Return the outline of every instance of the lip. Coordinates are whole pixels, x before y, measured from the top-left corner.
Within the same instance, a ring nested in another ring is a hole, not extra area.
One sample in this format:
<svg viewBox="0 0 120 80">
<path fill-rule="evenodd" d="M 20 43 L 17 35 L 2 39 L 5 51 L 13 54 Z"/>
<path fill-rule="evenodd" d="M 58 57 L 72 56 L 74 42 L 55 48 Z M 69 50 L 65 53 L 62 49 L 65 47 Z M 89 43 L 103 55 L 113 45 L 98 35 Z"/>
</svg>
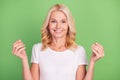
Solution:
<svg viewBox="0 0 120 80">
<path fill-rule="evenodd" d="M 64 31 L 62 30 L 54 30 L 55 33 L 62 33 Z"/>
</svg>

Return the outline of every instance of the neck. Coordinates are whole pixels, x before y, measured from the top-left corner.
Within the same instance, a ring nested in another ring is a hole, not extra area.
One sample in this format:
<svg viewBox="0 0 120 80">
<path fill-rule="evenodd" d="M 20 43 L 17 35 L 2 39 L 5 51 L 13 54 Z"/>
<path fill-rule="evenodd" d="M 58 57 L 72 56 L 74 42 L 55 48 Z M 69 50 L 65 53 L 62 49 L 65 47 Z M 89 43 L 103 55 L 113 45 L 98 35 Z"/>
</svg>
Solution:
<svg viewBox="0 0 120 80">
<path fill-rule="evenodd" d="M 61 48 L 65 47 L 66 38 L 65 37 L 63 38 L 53 38 L 53 40 L 51 46 L 53 46 L 57 48 Z"/>
</svg>

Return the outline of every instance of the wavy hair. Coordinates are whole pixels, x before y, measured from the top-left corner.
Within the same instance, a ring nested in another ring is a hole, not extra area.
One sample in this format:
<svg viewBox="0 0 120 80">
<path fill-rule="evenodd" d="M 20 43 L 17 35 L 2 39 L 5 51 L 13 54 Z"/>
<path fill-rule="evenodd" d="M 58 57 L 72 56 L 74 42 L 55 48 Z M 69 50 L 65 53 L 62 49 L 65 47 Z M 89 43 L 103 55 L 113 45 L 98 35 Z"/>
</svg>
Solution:
<svg viewBox="0 0 120 80">
<path fill-rule="evenodd" d="M 42 50 L 47 49 L 45 48 L 49 47 L 52 42 L 52 37 L 48 28 L 49 24 L 50 17 L 52 12 L 55 11 L 61 11 L 66 15 L 68 22 L 68 32 L 66 36 L 66 40 L 65 47 L 68 49 L 75 49 L 77 46 L 75 42 L 76 29 L 75 28 L 74 20 L 71 13 L 68 8 L 69 7 L 64 6 L 66 5 L 61 4 L 57 4 L 53 6 L 52 6 L 48 12 L 48 15 L 47 15 L 41 30 L 42 42 Z"/>
</svg>

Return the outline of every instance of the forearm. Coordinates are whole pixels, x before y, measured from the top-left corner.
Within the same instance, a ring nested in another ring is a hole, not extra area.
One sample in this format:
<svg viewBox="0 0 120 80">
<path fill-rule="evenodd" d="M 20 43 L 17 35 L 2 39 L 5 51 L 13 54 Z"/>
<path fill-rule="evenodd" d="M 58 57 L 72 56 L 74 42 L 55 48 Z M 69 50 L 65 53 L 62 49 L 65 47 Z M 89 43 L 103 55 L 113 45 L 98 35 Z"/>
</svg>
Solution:
<svg viewBox="0 0 120 80">
<path fill-rule="evenodd" d="M 23 74 L 23 80 L 33 80 L 32 77 L 29 66 L 27 58 L 26 60 L 22 60 L 22 68 L 23 72 L 22 70 Z"/>
<path fill-rule="evenodd" d="M 94 72 L 94 65 L 95 63 L 91 61 L 88 67 L 88 69 L 84 80 L 93 80 Z"/>
<path fill-rule="evenodd" d="M 92 45 L 91 50 L 92 48 L 92 53 L 93 53 L 90 60 L 90 64 L 89 64 L 87 72 L 85 77 L 84 80 L 93 80 L 94 76 L 94 70 L 95 62 L 101 58 L 104 57 L 104 50 L 102 46 L 100 44 L 96 43 Z"/>
</svg>

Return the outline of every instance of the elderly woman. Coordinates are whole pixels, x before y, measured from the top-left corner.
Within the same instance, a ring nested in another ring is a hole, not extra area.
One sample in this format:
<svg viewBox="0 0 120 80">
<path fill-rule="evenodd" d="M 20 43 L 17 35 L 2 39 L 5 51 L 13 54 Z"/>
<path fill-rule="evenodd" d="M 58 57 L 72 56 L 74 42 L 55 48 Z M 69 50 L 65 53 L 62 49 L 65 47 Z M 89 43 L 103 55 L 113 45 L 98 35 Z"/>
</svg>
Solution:
<svg viewBox="0 0 120 80">
<path fill-rule="evenodd" d="M 100 44 L 96 43 L 92 45 L 92 54 L 88 68 L 87 72 L 86 69 L 86 65 L 88 64 L 87 62 L 85 50 L 83 47 L 77 44 L 76 45 L 75 38 L 76 32 L 73 19 L 71 14 L 69 10 L 65 5 L 61 4 L 56 4 L 50 9 L 41 30 L 42 34 L 42 42 L 40 43 L 38 43 L 33 46 L 31 60 L 31 66 L 29 69 L 28 59 L 26 54 L 25 47 L 22 41 L 20 40 L 16 41 L 13 45 L 13 54 L 21 58 L 23 67 L 23 76 L 24 80 L 93 80 L 94 66 L 96 61 L 104 56 L 104 52 L 103 48 Z"/>
</svg>

